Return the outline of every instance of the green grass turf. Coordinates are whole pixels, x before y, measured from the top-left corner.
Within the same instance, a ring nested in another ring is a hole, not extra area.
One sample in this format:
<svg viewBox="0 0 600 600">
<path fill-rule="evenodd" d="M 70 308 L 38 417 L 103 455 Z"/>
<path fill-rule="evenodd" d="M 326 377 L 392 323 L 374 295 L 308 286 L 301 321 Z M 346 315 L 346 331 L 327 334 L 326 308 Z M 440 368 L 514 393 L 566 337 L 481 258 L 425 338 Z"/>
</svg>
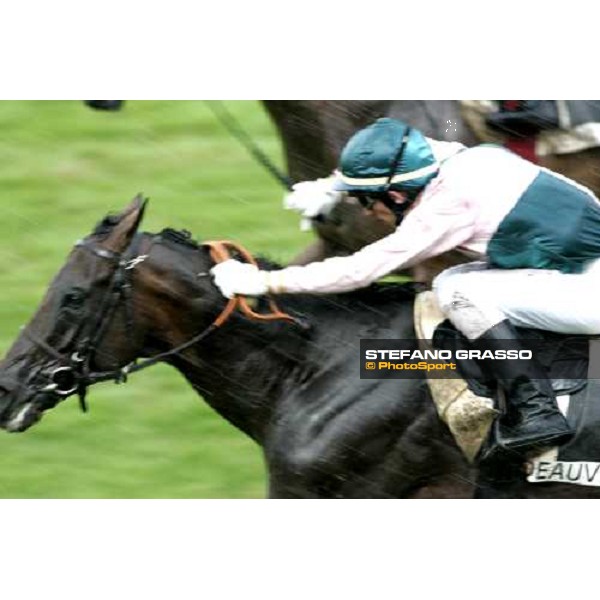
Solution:
<svg viewBox="0 0 600 600">
<path fill-rule="evenodd" d="M 104 214 L 123 208 L 138 191 L 151 198 L 142 229 L 155 232 L 167 226 L 191 230 L 197 239 L 228 238 L 241 241 L 251 250 L 285 262 L 310 241 L 310 235 L 299 233 L 297 216 L 281 209 L 282 189 L 215 118 L 203 102 L 131 101 L 121 113 L 94 112 L 79 102 L 0 102 L 0 242 L 0 355 L 4 355 L 21 326 L 30 319 L 49 282 L 66 257 L 73 242 L 85 235 Z M 81 415 L 75 398 L 65 401 L 25 434 L 0 433 L 0 498 L 241 498 L 265 496 L 266 480 L 260 449 L 210 409 L 176 371 L 161 365 L 132 378 L 126 386 L 103 383 L 89 391 L 90 414 Z M 280 165 L 284 164 L 275 130 L 259 102 L 228 102 L 228 106 L 260 146 Z"/>
</svg>

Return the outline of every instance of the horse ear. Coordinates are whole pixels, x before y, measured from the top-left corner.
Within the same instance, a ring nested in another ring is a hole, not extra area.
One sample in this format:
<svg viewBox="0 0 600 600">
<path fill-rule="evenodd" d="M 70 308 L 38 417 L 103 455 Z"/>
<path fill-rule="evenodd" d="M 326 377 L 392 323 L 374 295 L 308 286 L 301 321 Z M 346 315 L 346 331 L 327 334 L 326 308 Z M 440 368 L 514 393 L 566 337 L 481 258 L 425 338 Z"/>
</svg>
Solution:
<svg viewBox="0 0 600 600">
<path fill-rule="evenodd" d="M 148 199 L 145 198 L 139 193 L 131 202 L 115 219 L 116 223 L 103 244 L 108 248 L 117 253 L 123 253 L 129 245 L 139 226 L 143 218 Z"/>
</svg>

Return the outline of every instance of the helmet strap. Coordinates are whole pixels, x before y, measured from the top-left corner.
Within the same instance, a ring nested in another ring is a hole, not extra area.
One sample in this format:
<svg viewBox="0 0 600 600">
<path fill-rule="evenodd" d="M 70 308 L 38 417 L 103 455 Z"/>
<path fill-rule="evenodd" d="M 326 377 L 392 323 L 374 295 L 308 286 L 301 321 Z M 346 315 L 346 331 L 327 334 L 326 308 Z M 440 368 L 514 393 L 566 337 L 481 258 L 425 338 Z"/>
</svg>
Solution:
<svg viewBox="0 0 600 600">
<path fill-rule="evenodd" d="M 390 168 L 390 173 L 387 181 L 385 185 L 385 192 L 389 191 L 391 187 L 393 178 L 396 173 L 397 168 L 400 163 L 406 147 L 411 133 L 411 129 L 412 128 L 408 127 L 405 132 L 399 149 L 394 158 Z"/>
<path fill-rule="evenodd" d="M 403 193 L 407 195 L 407 201 L 401 204 L 395 202 L 387 195 L 387 201 L 384 202 L 388 208 L 392 211 L 396 218 L 396 225 L 398 226 L 402 221 L 408 208 L 412 205 L 416 198 L 417 194 L 412 193 L 412 191 L 403 191 Z M 393 160 L 389 176 L 385 186 L 385 190 L 386 194 L 391 190 L 392 180 L 401 161 L 411 134 L 411 128 L 408 127 L 403 137 L 400 147 Z"/>
</svg>

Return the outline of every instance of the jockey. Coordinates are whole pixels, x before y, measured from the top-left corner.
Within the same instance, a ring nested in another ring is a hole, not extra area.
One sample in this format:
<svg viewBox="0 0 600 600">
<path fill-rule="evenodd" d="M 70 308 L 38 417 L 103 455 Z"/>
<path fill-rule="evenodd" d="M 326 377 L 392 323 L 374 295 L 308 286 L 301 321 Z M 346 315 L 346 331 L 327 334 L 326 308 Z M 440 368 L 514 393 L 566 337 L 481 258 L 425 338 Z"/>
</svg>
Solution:
<svg viewBox="0 0 600 600">
<path fill-rule="evenodd" d="M 328 191 L 319 183 L 325 205 L 340 191 L 353 194 L 368 208 L 380 202 L 395 214 L 398 227 L 393 233 L 351 255 L 269 272 L 231 259 L 212 268 L 215 283 L 227 298 L 237 294 L 344 292 L 366 286 L 385 275 L 453 249 L 463 250 L 482 260 L 445 269 L 433 283 L 438 303 L 451 322 L 479 349 L 520 348 L 515 326 L 543 329 L 561 333 L 600 334 L 600 313 L 594 291 L 600 288 L 600 259 L 600 205 L 589 189 L 527 161 L 502 148 L 487 145 L 466 149 L 462 144 L 431 141 L 405 123 L 386 117 L 353 135 L 342 152 L 339 172 L 329 180 Z M 494 361 L 490 368 L 507 396 L 508 408 L 497 429 L 503 447 L 523 452 L 537 446 L 558 445 L 571 439 L 573 432 L 557 406 L 555 395 L 543 369 L 533 361 Z"/>
</svg>

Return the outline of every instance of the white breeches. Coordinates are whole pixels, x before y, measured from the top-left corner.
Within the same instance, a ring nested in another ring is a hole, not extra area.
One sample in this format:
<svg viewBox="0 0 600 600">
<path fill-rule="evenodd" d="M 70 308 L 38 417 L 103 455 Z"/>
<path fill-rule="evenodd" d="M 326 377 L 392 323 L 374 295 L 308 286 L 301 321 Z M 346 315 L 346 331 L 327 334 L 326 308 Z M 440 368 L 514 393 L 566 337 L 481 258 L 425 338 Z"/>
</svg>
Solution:
<svg viewBox="0 0 600 600">
<path fill-rule="evenodd" d="M 566 274 L 553 270 L 531 269 L 492 269 L 484 262 L 474 262 L 449 268 L 441 273 L 433 282 L 433 287 L 439 306 L 454 325 L 469 339 L 474 339 L 504 319 L 508 319 L 516 326 L 542 329 L 560 333 L 587 334 L 600 334 L 600 259 L 596 259 L 589 264 L 582 274 Z"/>
</svg>

